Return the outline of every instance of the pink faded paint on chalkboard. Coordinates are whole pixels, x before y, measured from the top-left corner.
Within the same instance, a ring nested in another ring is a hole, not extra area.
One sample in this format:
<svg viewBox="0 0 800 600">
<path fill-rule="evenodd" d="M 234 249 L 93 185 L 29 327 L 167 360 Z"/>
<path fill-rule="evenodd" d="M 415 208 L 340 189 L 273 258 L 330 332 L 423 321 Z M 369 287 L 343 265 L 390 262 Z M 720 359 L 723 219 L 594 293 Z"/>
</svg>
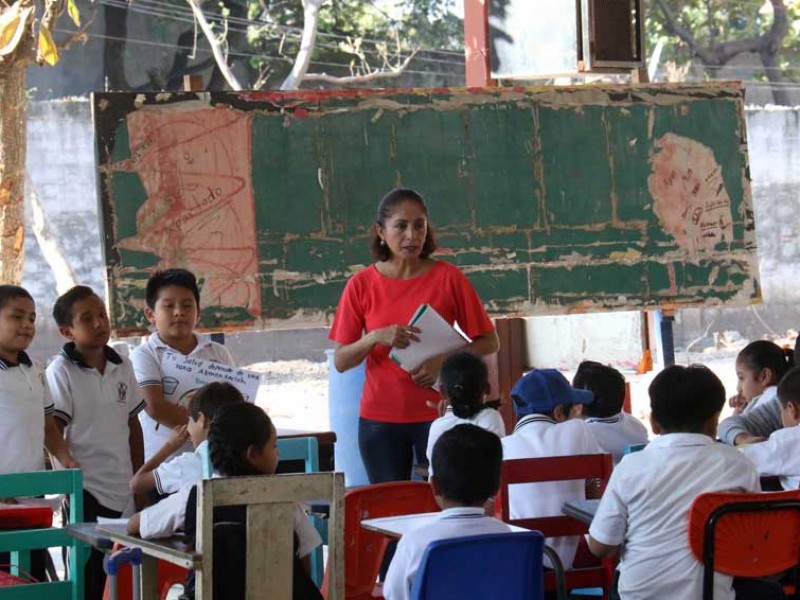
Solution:
<svg viewBox="0 0 800 600">
<path fill-rule="evenodd" d="M 147 192 L 147 200 L 137 212 L 137 235 L 119 241 L 119 248 L 153 253 L 160 257 L 157 268 L 182 266 L 205 276 L 200 304 L 245 309 L 255 317 L 261 314 L 261 297 L 258 285 L 258 261 L 254 195 L 250 177 L 250 116 L 241 112 L 203 109 L 182 111 L 179 116 L 159 111 L 139 110 L 128 114 L 131 158 L 111 166 L 113 170 L 136 172 Z"/>
</svg>

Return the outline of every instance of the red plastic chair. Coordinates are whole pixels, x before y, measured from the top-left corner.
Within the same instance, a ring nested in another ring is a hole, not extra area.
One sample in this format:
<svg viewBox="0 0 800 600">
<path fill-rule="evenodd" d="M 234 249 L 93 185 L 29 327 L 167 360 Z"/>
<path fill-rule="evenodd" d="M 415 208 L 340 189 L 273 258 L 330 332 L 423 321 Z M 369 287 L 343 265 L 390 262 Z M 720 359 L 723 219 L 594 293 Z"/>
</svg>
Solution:
<svg viewBox="0 0 800 600">
<path fill-rule="evenodd" d="M 761 577 L 778 573 L 797 566 L 800 560 L 800 489 L 786 492 L 768 493 L 706 493 L 697 497 L 690 508 L 689 519 L 689 540 L 693 555 L 704 564 L 703 600 L 713 600 L 714 580 L 714 570 L 731 576 L 750 577 Z M 786 597 L 799 598 L 797 586 Z"/>
<path fill-rule="evenodd" d="M 495 516 L 505 522 L 514 525 L 541 532 L 546 538 L 585 535 L 588 531 L 589 525 L 567 516 L 556 516 L 521 519 L 510 519 L 508 486 L 517 484 L 549 482 L 582 479 L 598 479 L 600 493 L 604 492 L 613 468 L 612 456 L 608 454 L 583 455 L 509 460 L 503 461 L 500 486 L 495 502 Z M 580 588 L 602 587 L 603 597 L 607 599 L 613 578 L 614 564 L 611 560 L 582 567 L 564 570 L 566 586 L 568 590 Z M 557 582 L 554 572 L 546 572 L 544 580 L 546 592 L 557 592 Z"/>
<path fill-rule="evenodd" d="M 166 600 L 170 589 L 177 584 L 183 585 L 189 570 L 165 561 L 158 561 L 157 568 L 157 572 L 159 587 L 159 600 Z M 132 583 L 132 575 L 131 566 L 128 564 L 121 567 L 118 573 L 117 580 L 118 600 L 133 600 Z M 102 600 L 110 600 L 111 594 L 109 582 L 107 580 Z M 115 543 L 112 552 L 115 552 L 124 546 Z"/>
<path fill-rule="evenodd" d="M 375 598 L 382 598 L 381 589 L 376 583 L 383 558 L 389 539 L 382 534 L 364 529 L 360 524 L 364 519 L 440 511 L 429 483 L 405 481 L 378 484 L 361 487 L 346 492 L 344 498 L 344 540 L 345 596 L 346 600 L 371 600 Z M 327 598 L 328 574 L 326 570 L 322 588 L 323 595 Z"/>
</svg>

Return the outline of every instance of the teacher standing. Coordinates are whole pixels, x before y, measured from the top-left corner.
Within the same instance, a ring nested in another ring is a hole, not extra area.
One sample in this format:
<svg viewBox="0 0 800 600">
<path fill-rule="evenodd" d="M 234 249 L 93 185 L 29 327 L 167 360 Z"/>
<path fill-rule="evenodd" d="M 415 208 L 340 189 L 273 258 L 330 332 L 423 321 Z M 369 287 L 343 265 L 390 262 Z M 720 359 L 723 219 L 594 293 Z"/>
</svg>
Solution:
<svg viewBox="0 0 800 600">
<path fill-rule="evenodd" d="M 458 268 L 446 262 L 432 259 L 436 245 L 425 202 L 421 195 L 410 189 L 394 189 L 383 197 L 378 206 L 371 247 L 376 262 L 352 277 L 347 284 L 340 299 L 330 336 L 335 342 L 334 364 L 339 373 L 354 368 L 366 358 L 366 379 L 361 400 L 358 437 L 360 452 L 370 483 L 411 479 L 414 462 L 424 465 L 428 433 L 431 423 L 439 414 L 430 406 L 438 403 L 440 395 L 430 387 L 436 382 L 445 354 L 432 358 L 411 373 L 404 371 L 388 356 L 392 348 L 404 348 L 418 341 L 419 328 L 406 325 L 421 304 L 428 303 L 449 323 L 458 325 L 472 341 L 466 349 L 478 355 L 490 354 L 498 350 L 499 344 L 493 325 L 472 285 Z"/>
</svg>

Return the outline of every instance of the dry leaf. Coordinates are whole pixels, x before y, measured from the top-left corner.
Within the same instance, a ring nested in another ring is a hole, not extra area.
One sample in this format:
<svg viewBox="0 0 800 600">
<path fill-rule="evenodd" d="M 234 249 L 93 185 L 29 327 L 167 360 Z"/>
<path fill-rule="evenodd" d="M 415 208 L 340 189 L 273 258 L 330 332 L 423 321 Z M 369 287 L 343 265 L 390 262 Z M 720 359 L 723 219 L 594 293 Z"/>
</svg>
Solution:
<svg viewBox="0 0 800 600">
<path fill-rule="evenodd" d="M 39 31 L 38 50 L 37 62 L 43 61 L 52 66 L 56 64 L 59 59 L 58 50 L 52 36 L 51 32 L 46 27 L 41 27 Z"/>
<path fill-rule="evenodd" d="M 69 15 L 76 27 L 81 27 L 80 14 L 74 0 L 68 0 L 67 6 L 67 10 Z"/>
<path fill-rule="evenodd" d="M 32 6 L 20 8 L 20 0 L 10 7 L 0 12 L 0 56 L 4 56 L 11 53 L 15 50 L 21 39 L 33 10 Z"/>
</svg>

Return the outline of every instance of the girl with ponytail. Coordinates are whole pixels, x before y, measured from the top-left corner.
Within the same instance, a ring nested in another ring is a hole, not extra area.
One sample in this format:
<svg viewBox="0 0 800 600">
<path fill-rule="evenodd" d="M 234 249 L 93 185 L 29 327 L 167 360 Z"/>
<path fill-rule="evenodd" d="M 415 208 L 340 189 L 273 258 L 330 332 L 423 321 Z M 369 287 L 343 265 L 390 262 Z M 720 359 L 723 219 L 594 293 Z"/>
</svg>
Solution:
<svg viewBox="0 0 800 600">
<path fill-rule="evenodd" d="M 459 424 L 466 423 L 477 425 L 501 437 L 505 436 L 505 428 L 503 420 L 494 403 L 486 403 L 486 398 L 489 392 L 488 371 L 486 365 L 480 357 L 468 352 L 459 352 L 449 356 L 443 364 L 440 374 L 440 385 L 442 394 L 447 406 L 445 414 L 432 423 L 429 434 L 426 454 L 430 466 L 433 447 L 438 439 L 443 433 Z M 433 473 L 429 465 L 429 475 Z"/>
<path fill-rule="evenodd" d="M 776 397 L 777 387 L 782 378 L 794 365 L 794 354 L 792 350 L 785 349 L 770 341 L 760 340 L 748 344 L 739 354 L 736 361 L 736 370 L 738 382 L 737 392 L 745 405 L 740 412 L 748 413 L 758 405 L 768 401 Z"/>
<path fill-rule="evenodd" d="M 278 464 L 277 433 L 269 417 L 261 408 L 249 403 L 239 403 L 222 407 L 215 416 L 208 434 L 209 455 L 216 474 L 223 477 L 274 475 Z M 229 600 L 245 600 L 246 541 L 246 508 L 242 506 L 214 508 L 214 597 Z M 310 578 L 309 553 L 321 543 L 319 535 L 310 523 L 302 507 L 297 503 L 294 516 L 294 559 L 293 600 L 322 600 L 322 596 Z M 187 502 L 185 530 L 188 544 L 195 544 L 197 491 L 194 486 Z M 182 600 L 194 598 L 194 573 L 190 571 Z"/>
</svg>

